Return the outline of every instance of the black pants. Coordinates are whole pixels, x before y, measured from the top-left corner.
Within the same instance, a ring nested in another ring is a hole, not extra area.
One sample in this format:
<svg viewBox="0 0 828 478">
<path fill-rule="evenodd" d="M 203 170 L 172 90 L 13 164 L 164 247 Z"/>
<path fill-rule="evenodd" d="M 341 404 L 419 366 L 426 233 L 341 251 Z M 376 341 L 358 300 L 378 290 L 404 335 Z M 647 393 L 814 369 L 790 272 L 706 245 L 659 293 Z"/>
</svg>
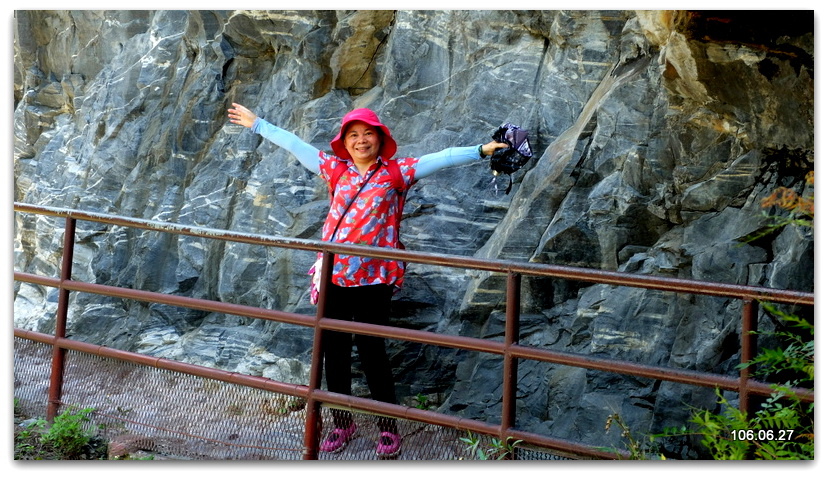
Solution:
<svg viewBox="0 0 828 478">
<path fill-rule="evenodd" d="M 351 395 L 351 353 L 353 341 L 356 346 L 372 399 L 389 403 L 397 403 L 393 377 L 383 338 L 356 334 L 352 341 L 352 334 L 325 330 L 323 340 L 323 351 L 326 381 L 328 390 L 332 392 Z M 340 287 L 329 283 L 326 304 L 325 316 L 332 319 L 354 321 L 379 325 L 388 325 L 389 321 L 391 298 L 394 290 L 388 285 L 379 285 L 355 287 Z M 335 409 L 333 415 L 336 428 L 347 428 L 352 420 L 350 412 Z M 381 430 L 396 432 L 395 420 L 383 419 L 377 422 Z"/>
</svg>

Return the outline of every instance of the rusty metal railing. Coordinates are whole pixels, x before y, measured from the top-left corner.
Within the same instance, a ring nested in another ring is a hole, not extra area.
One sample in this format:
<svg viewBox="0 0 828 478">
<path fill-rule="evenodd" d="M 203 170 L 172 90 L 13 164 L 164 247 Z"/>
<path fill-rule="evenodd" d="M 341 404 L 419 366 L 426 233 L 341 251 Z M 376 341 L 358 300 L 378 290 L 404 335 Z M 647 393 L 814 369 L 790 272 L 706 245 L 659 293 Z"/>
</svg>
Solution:
<svg viewBox="0 0 828 478">
<path fill-rule="evenodd" d="M 814 305 L 813 293 L 631 274 L 574 267 L 476 258 L 251 234 L 58 208 L 14 203 L 15 212 L 66 218 L 60 278 L 14 271 L 15 280 L 59 289 L 55 334 L 51 335 L 15 328 L 14 336 L 53 345 L 53 352 L 47 418 L 52 419 L 59 408 L 66 350 L 73 350 L 305 398 L 307 402 L 303 458 L 317 459 L 321 403 L 326 403 L 499 437 L 515 439 L 552 450 L 600 459 L 614 459 L 626 453 L 604 451 L 592 446 L 532 433 L 515 428 L 518 360 L 532 360 L 738 392 L 742 411 L 749 411 L 752 397 L 774 394 L 773 385 L 752 379 L 750 367 L 745 367 L 738 378 L 724 375 L 649 365 L 537 348 L 519 344 L 520 296 L 521 276 L 529 275 L 693 294 L 742 299 L 741 362 L 747 364 L 756 354 L 756 327 L 759 301 L 808 305 Z M 315 317 L 236 304 L 77 281 L 71 278 L 76 221 L 86 221 L 161 232 L 274 247 L 323 252 L 323 284 Z M 296 385 L 114 349 L 65 338 L 69 293 L 74 291 L 236 315 L 309 327 L 314 331 L 309 385 Z M 506 323 L 503 341 L 444 335 L 430 332 L 328 319 L 322 315 L 334 254 L 357 255 L 506 274 Z M 324 330 L 353 333 L 501 355 L 503 359 L 503 389 L 501 423 L 495 425 L 475 420 L 455 417 L 440 413 L 328 392 L 321 389 L 322 365 L 320 342 Z M 803 401 L 814 402 L 814 391 L 798 388 L 792 392 Z"/>
</svg>

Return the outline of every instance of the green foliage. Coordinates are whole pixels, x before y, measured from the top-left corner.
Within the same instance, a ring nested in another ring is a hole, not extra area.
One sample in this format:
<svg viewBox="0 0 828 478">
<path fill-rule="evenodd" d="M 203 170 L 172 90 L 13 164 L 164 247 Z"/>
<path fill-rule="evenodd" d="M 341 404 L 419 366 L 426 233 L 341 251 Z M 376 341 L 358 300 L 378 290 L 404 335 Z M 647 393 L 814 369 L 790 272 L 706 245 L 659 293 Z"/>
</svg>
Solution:
<svg viewBox="0 0 828 478">
<path fill-rule="evenodd" d="M 771 333 L 764 333 L 775 337 L 785 345 L 770 349 L 763 349 L 761 353 L 748 364 L 751 366 L 755 366 L 758 372 L 767 376 L 780 375 L 789 376 L 790 386 L 804 386 L 813 388 L 814 376 L 814 325 L 799 317 L 785 312 L 769 303 L 763 303 L 763 308 L 779 320 L 787 328 Z M 797 329 L 801 333 L 796 333 Z"/>
<path fill-rule="evenodd" d="M 480 437 L 472 435 L 472 434 L 469 430 L 467 437 L 460 438 L 460 441 L 466 444 L 467 448 L 477 459 L 482 460 L 486 460 L 487 456 L 485 452 L 480 445 Z"/>
<path fill-rule="evenodd" d="M 14 459 L 23 459 L 29 456 L 34 456 L 39 457 L 38 449 L 40 448 L 39 431 L 44 429 L 49 424 L 43 419 L 37 419 L 29 421 L 24 427 L 15 430 L 15 438 Z"/>
<path fill-rule="evenodd" d="M 483 445 L 479 436 L 475 436 L 469 431 L 467 437 L 460 438 L 460 441 L 464 443 L 475 458 L 479 460 L 508 460 L 513 458 L 518 444 L 523 440 L 516 440 L 512 437 L 508 437 L 505 441 L 497 438 L 493 438 L 491 444 L 486 446 Z"/>
<path fill-rule="evenodd" d="M 429 410 L 430 406 L 429 405 L 429 398 L 421 393 L 418 393 L 415 398 L 417 402 L 416 407 L 417 408 L 423 410 Z"/>
<path fill-rule="evenodd" d="M 505 460 L 514 458 L 516 447 L 523 440 L 516 440 L 512 437 L 507 437 L 506 440 L 501 440 L 497 438 L 493 439 L 492 444 L 488 451 L 490 457 L 492 457 L 496 460 Z"/>
<path fill-rule="evenodd" d="M 106 447 L 96 435 L 95 431 L 85 430 L 86 425 L 90 420 L 89 416 L 93 410 L 92 407 L 80 410 L 70 409 L 57 416 L 51 424 L 44 419 L 38 418 L 23 420 L 15 428 L 14 439 L 15 443 L 14 452 L 14 460 L 66 460 L 106 458 Z M 18 415 L 16 410 L 16 420 Z"/>
<path fill-rule="evenodd" d="M 700 435 L 702 443 L 716 460 L 744 460 L 751 459 L 774 460 L 788 459 L 799 460 L 814 460 L 813 404 L 804 405 L 798 400 L 789 398 L 786 393 L 779 393 L 767 399 L 755 415 L 750 417 L 731 404 L 719 394 L 722 412 L 715 414 L 707 410 L 695 410 L 691 422 L 697 426 L 693 433 Z"/>
<path fill-rule="evenodd" d="M 84 429 L 84 424 L 90 421 L 89 416 L 93 410 L 92 408 L 87 408 L 77 411 L 70 409 L 55 417 L 54 421 L 47 431 L 41 435 L 41 441 L 46 445 L 62 450 L 65 455 L 70 457 L 80 455 L 86 448 L 94 434 L 89 432 Z"/>
</svg>

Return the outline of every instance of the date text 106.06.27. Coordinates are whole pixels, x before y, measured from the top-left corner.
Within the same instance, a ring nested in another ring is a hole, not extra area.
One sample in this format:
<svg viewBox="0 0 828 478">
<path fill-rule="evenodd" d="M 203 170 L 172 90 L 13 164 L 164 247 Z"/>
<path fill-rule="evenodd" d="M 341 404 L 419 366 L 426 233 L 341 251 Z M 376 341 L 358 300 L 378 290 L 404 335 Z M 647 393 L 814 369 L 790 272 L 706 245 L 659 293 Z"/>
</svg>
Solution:
<svg viewBox="0 0 828 478">
<path fill-rule="evenodd" d="M 731 430 L 731 437 L 733 440 L 746 441 L 788 441 L 792 439 L 794 435 L 794 430 L 788 429 L 775 430 L 771 429 L 768 430 L 761 429 L 757 430 Z"/>
</svg>

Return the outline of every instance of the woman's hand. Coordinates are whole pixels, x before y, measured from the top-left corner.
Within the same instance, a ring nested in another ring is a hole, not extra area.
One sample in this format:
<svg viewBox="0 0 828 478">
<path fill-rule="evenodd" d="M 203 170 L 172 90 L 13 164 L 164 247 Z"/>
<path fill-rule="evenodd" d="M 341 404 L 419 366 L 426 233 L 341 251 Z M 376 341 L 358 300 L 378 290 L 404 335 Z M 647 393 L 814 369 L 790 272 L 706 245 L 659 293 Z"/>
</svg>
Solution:
<svg viewBox="0 0 828 478">
<path fill-rule="evenodd" d="M 255 121 L 258 118 L 257 115 L 242 105 L 236 103 L 232 103 L 233 107 L 234 108 L 228 109 L 228 116 L 231 123 L 238 124 L 251 129 Z"/>
<path fill-rule="evenodd" d="M 511 146 L 507 143 L 501 143 L 496 141 L 492 141 L 482 146 L 482 153 L 486 156 L 491 156 L 497 149 L 508 148 Z"/>
</svg>

